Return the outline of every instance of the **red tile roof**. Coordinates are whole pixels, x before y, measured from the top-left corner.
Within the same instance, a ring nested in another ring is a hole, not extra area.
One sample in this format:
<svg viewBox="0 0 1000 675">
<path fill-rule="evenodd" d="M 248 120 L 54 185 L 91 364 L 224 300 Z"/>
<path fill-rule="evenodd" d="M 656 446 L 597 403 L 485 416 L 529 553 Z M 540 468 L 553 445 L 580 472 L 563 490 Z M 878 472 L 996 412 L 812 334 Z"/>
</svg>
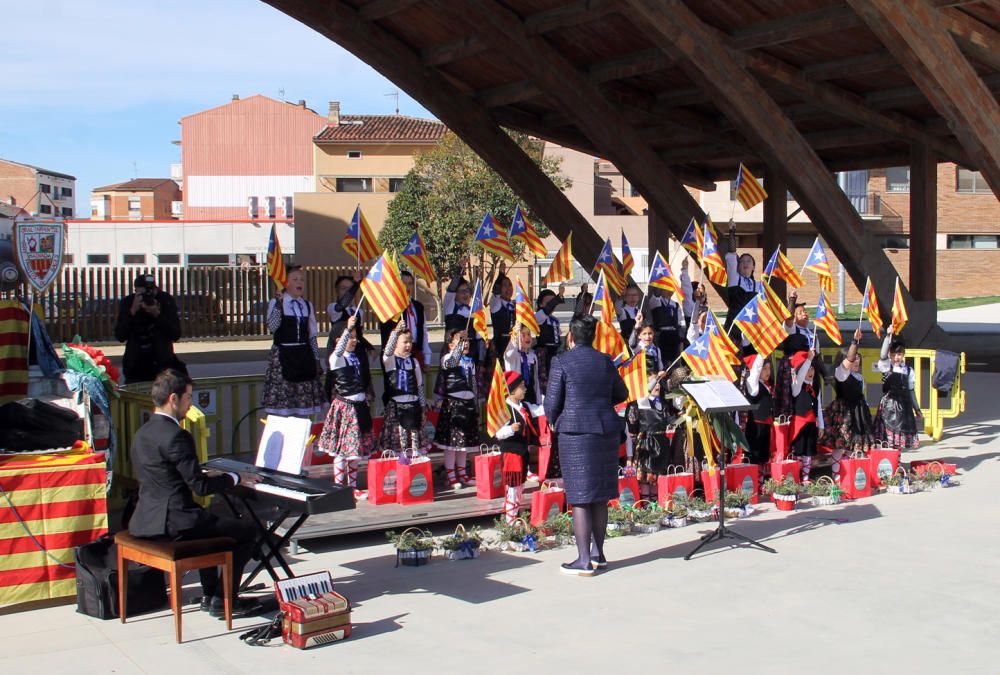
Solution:
<svg viewBox="0 0 1000 675">
<path fill-rule="evenodd" d="M 396 115 L 341 115 L 339 125 L 329 125 L 313 138 L 317 143 L 346 143 L 369 142 L 405 143 L 435 143 L 443 137 L 446 131 L 445 125 L 439 121 Z"/>
<path fill-rule="evenodd" d="M 149 191 L 173 179 L 167 178 L 137 178 L 125 182 L 94 188 L 92 192 L 131 191 Z"/>
</svg>

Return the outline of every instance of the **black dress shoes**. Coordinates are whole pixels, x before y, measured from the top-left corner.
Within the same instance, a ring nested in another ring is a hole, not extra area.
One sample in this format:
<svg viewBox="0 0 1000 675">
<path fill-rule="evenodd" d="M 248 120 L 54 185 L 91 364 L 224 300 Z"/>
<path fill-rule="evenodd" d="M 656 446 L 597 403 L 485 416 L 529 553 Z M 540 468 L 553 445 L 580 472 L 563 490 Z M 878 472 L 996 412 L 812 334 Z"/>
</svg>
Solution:
<svg viewBox="0 0 1000 675">
<path fill-rule="evenodd" d="M 232 604 L 232 618 L 242 618 L 255 616 L 261 613 L 264 609 L 259 600 L 252 598 L 236 598 Z M 202 611 L 206 611 L 206 603 L 208 607 L 207 610 L 211 616 L 221 619 L 225 617 L 224 600 L 220 597 L 212 597 L 207 603 L 204 597 L 201 604 Z"/>
</svg>

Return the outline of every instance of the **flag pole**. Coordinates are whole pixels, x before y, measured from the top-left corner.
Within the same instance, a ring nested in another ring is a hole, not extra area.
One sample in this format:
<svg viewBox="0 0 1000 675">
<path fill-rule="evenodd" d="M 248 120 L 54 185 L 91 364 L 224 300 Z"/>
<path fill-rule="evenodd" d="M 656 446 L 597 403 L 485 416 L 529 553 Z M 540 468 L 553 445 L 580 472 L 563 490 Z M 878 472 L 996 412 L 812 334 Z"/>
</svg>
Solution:
<svg viewBox="0 0 1000 675">
<path fill-rule="evenodd" d="M 363 291 L 362 291 L 354 312 L 351 316 L 357 316 L 358 313 L 365 298 L 365 295 Z"/>
<path fill-rule="evenodd" d="M 664 367 L 664 371 L 668 372 L 682 359 L 683 355 L 683 349 L 681 352 L 675 360 L 669 365 L 665 368 Z"/>
</svg>

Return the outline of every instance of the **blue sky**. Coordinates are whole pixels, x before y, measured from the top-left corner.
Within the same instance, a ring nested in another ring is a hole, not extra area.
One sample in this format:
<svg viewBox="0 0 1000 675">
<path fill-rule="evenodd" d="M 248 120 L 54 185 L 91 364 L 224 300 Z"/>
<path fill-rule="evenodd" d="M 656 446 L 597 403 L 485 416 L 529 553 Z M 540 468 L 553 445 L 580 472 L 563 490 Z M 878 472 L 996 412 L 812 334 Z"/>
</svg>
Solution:
<svg viewBox="0 0 1000 675">
<path fill-rule="evenodd" d="M 3 17 L 7 28 L 0 43 L 0 63 L 4 63 L 3 99 L 0 105 L 0 157 L 77 176 L 77 211 L 89 216 L 89 192 L 93 187 L 139 177 L 169 177 L 169 164 L 180 161 L 179 149 L 170 142 L 179 139 L 178 120 L 185 115 L 228 102 L 233 93 L 245 97 L 258 93 L 277 98 L 283 88 L 285 100 L 306 100 L 309 107 L 324 115 L 329 100 L 341 100 L 341 111 L 348 114 L 388 114 L 394 111 L 394 99 L 384 95 L 400 89 L 341 47 L 267 5 L 253 0 L 176 0 L 170 3 L 117 0 L 57 0 L 42 4 L 5 2 Z M 420 105 L 400 91 L 399 103 L 402 114 L 430 116 Z"/>
</svg>

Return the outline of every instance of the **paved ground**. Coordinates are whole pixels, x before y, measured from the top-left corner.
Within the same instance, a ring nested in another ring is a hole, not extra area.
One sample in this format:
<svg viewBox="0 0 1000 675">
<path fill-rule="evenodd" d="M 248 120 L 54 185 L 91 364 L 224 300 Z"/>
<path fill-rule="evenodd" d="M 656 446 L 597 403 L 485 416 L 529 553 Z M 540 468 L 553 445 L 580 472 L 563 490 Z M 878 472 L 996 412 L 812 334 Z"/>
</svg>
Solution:
<svg viewBox="0 0 1000 675">
<path fill-rule="evenodd" d="M 501 673 L 557 670 L 574 673 L 634 671 L 721 673 L 997 673 L 1000 593 L 1000 539 L 997 535 L 995 486 L 1000 482 L 1000 414 L 991 395 L 1000 384 L 1000 375 L 969 375 L 969 410 L 940 443 L 907 454 L 905 458 L 953 457 L 961 467 L 961 487 L 908 496 L 883 495 L 836 507 L 803 509 L 788 515 L 769 510 L 735 526 L 779 550 L 777 556 L 754 550 L 713 548 L 690 562 L 682 560 L 707 525 L 609 541 L 610 569 L 592 579 L 560 576 L 557 565 L 573 556 L 568 549 L 532 554 L 487 553 L 477 561 L 452 562 L 436 559 L 427 567 L 394 569 L 392 549 L 373 534 L 313 543 L 295 562 L 297 572 L 331 569 L 339 589 L 354 601 L 355 634 L 346 642 L 303 653 L 283 646 L 251 648 L 236 639 L 254 620 L 241 620 L 232 634 L 225 634 L 223 624 L 191 608 L 185 615 L 186 644 L 175 646 L 169 612 L 142 617 L 125 625 L 86 618 L 67 606 L 0 617 L 0 671 L 9 672 L 137 673 L 341 672 L 362 673 Z M 196 577 L 190 576 L 187 593 L 196 594 Z"/>
</svg>

